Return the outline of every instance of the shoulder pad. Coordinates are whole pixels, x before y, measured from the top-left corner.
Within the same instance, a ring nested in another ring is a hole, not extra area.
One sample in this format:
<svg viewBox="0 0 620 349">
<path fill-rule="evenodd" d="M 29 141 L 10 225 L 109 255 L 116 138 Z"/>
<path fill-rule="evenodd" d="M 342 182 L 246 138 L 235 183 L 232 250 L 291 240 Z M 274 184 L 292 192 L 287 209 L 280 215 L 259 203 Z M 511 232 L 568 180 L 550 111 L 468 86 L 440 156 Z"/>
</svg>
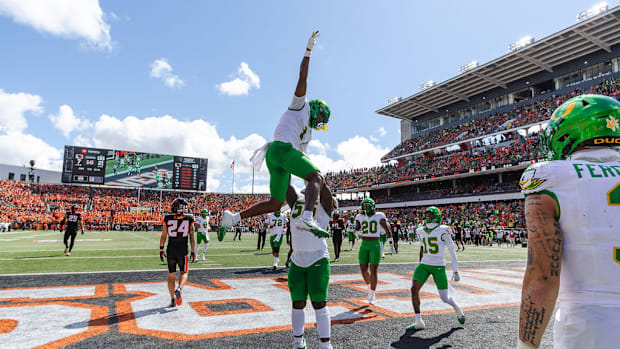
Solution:
<svg viewBox="0 0 620 349">
<path fill-rule="evenodd" d="M 519 182 L 521 189 L 522 193 L 526 195 L 535 193 L 547 189 L 551 186 L 551 167 L 553 167 L 553 162 L 541 162 L 532 165 L 527 168 L 523 173 Z"/>
</svg>

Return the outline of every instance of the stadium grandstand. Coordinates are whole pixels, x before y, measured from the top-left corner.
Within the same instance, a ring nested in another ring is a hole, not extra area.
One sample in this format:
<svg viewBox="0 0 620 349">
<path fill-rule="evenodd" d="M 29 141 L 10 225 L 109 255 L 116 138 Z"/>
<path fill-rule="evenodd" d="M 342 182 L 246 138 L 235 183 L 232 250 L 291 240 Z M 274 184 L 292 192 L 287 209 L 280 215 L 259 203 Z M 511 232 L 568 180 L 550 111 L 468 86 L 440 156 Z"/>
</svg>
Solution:
<svg viewBox="0 0 620 349">
<path fill-rule="evenodd" d="M 523 227 L 522 197 L 518 181 L 523 170 L 532 163 L 546 159 L 539 142 L 538 135 L 555 109 L 569 98 L 586 93 L 604 94 L 617 98 L 620 94 L 620 8 L 616 7 L 539 40 L 522 40 L 510 46 L 510 53 L 478 66 L 477 61 L 461 67 L 459 75 L 438 84 L 430 82 L 420 86 L 421 91 L 404 98 L 399 97 L 391 98 L 386 106 L 376 111 L 380 115 L 401 119 L 401 142 L 382 158 L 383 166 L 346 170 L 327 174 L 328 183 L 345 199 L 340 206 L 344 209 L 356 210 L 361 198 L 370 196 L 375 199 L 379 207 L 394 215 L 393 220 L 411 221 L 416 212 L 429 205 L 444 205 L 452 217 L 458 210 L 478 212 L 484 210 L 487 223 L 509 227 Z M 469 221 L 470 212 L 463 212 L 460 219 L 453 217 L 464 224 Z M 492 215 L 501 207 L 507 215 Z"/>
</svg>

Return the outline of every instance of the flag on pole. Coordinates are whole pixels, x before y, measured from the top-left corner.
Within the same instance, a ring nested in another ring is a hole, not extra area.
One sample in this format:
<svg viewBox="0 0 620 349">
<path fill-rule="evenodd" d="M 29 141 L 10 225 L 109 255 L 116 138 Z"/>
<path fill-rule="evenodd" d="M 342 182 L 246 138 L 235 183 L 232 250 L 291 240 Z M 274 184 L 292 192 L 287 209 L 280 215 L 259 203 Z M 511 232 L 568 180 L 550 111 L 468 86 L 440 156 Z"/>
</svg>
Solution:
<svg viewBox="0 0 620 349">
<path fill-rule="evenodd" d="M 234 170 L 234 166 L 235 164 L 234 159 L 230 166 L 231 170 Z"/>
</svg>

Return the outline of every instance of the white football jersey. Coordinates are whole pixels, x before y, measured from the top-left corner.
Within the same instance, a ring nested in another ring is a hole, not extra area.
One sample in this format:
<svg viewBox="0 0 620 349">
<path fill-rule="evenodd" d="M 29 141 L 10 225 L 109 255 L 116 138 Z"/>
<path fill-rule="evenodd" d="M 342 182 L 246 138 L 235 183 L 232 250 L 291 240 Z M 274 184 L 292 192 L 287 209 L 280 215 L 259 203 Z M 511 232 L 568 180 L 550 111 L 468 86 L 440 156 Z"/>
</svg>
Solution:
<svg viewBox="0 0 620 349">
<path fill-rule="evenodd" d="M 284 226 L 288 221 L 288 220 L 285 215 L 281 214 L 277 217 L 274 213 L 270 213 L 267 217 L 267 223 L 270 227 L 269 232 L 270 232 L 270 236 L 273 235 L 282 235 L 283 233 Z"/>
<path fill-rule="evenodd" d="M 304 153 L 312 137 L 312 129 L 309 125 L 310 109 L 308 102 L 305 97 L 301 97 L 293 96 L 293 99 L 287 111 L 282 115 L 274 133 L 274 140 L 286 143 L 290 143 L 296 149 Z"/>
<path fill-rule="evenodd" d="M 381 220 L 387 220 L 385 215 L 381 212 L 376 212 L 370 217 L 365 214 L 358 214 L 356 217 L 356 221 L 359 221 L 361 226 L 360 231 L 361 237 L 380 237 L 380 235 L 386 234 L 383 228 L 380 223 Z"/>
<path fill-rule="evenodd" d="M 452 229 L 446 225 L 438 225 L 437 227 L 430 231 L 423 226 L 423 227 L 418 228 L 416 232 L 420 239 L 421 246 L 423 250 L 423 256 L 421 262 L 423 264 L 435 266 L 445 266 L 445 259 L 444 259 L 446 247 L 444 239 L 449 238 L 451 239 Z"/>
<path fill-rule="evenodd" d="M 323 258 L 329 258 L 328 246 L 325 238 L 319 238 L 311 232 L 297 228 L 297 223 L 303 219 L 303 210 L 305 203 L 305 199 L 304 195 L 299 195 L 297 200 L 291 211 L 291 243 L 293 251 L 291 258 L 296 265 L 302 267 L 308 267 L 317 261 Z M 331 217 L 317 200 L 314 212 L 314 219 L 321 228 L 327 229 Z"/>
<path fill-rule="evenodd" d="M 209 216 L 208 216 L 205 218 L 199 215 L 200 216 L 196 216 L 196 221 L 194 221 L 198 224 L 199 228 L 198 227 L 197 231 L 203 233 L 208 233 L 209 229 Z"/>
<path fill-rule="evenodd" d="M 559 224 L 563 234 L 563 249 L 560 268 L 559 309 L 556 313 L 556 322 L 554 326 L 554 345 L 558 348 L 607 348 L 616 347 L 620 341 L 620 267 L 620 153 L 608 148 L 580 151 L 565 160 L 543 162 L 532 165 L 523 172 L 520 182 L 523 194 L 546 193 L 555 199 L 559 208 Z"/>
</svg>

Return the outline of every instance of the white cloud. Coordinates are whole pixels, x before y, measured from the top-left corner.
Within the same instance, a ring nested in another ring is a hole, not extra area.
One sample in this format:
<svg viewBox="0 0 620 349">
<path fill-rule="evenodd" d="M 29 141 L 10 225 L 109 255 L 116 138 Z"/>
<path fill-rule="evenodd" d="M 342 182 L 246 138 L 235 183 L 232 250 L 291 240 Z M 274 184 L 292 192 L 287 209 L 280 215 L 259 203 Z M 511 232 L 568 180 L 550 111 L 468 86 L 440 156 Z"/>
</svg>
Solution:
<svg viewBox="0 0 620 349">
<path fill-rule="evenodd" d="M 241 62 L 240 66 L 238 70 L 235 78 L 229 81 L 216 85 L 216 86 L 221 93 L 231 96 L 248 95 L 250 88 L 260 88 L 260 77 L 249 68 L 249 65 L 245 62 Z"/>
<path fill-rule="evenodd" d="M 387 132 L 384 127 L 380 127 L 377 131 L 380 137 L 386 136 Z"/>
<path fill-rule="evenodd" d="M 76 130 L 83 130 L 92 127 L 92 123 L 85 119 L 81 119 L 75 115 L 71 107 L 67 105 L 63 105 L 59 107 L 59 112 L 56 114 L 50 114 L 49 118 L 54 126 L 55 128 L 59 129 L 63 133 L 65 137 L 69 137 L 72 132 Z"/>
<path fill-rule="evenodd" d="M 16 165 L 24 165 L 29 163 L 29 160 L 35 160 L 37 168 L 56 170 L 60 170 L 62 165 L 62 152 L 39 138 L 28 134 L 23 134 L 20 132 L 8 133 L 0 136 L 0 163 Z"/>
<path fill-rule="evenodd" d="M 379 140 L 379 139 L 373 136 L 370 136 L 369 138 L 371 142 L 377 143 Z"/>
<path fill-rule="evenodd" d="M 161 58 L 154 61 L 151 65 L 151 69 L 150 76 L 156 78 L 161 79 L 167 87 L 173 88 L 177 87 L 181 87 L 185 85 L 185 82 L 176 75 L 172 73 L 172 67 L 168 62 L 166 58 Z"/>
<path fill-rule="evenodd" d="M 30 26 L 39 31 L 71 39 L 82 39 L 87 45 L 102 49 L 110 50 L 113 46 L 110 34 L 110 25 L 104 21 L 104 14 L 97 0 L 56 0 L 52 1 L 30 0 L 0 0 L 0 14 L 10 17 L 16 22 Z"/>
<path fill-rule="evenodd" d="M 0 88 L 0 129 L 8 133 L 15 132 L 21 132 L 27 128 L 27 121 L 24 114 L 27 112 L 37 115 L 43 111 L 43 107 L 41 106 L 42 100 L 41 96 L 24 93 L 18 93 L 14 94 L 10 93 L 6 93 Z"/>
<path fill-rule="evenodd" d="M 341 158 L 336 160 L 327 155 L 327 151 L 322 151 L 318 153 L 310 152 L 309 157 L 313 162 L 323 173 L 331 171 L 337 171 L 345 169 L 368 167 L 376 166 L 380 164 L 380 158 L 390 150 L 373 144 L 365 137 L 356 136 L 338 144 L 336 151 Z M 316 145 L 313 149 L 319 149 Z"/>
<path fill-rule="evenodd" d="M 220 137 L 215 126 L 203 120 L 184 121 L 178 120 L 169 115 L 150 117 L 140 119 L 134 116 L 129 116 L 122 119 L 103 114 L 94 125 L 92 138 L 94 146 L 108 148 L 201 157 L 209 159 L 209 168 L 207 181 L 208 191 L 218 191 L 223 179 L 231 174 L 230 167 L 231 162 L 235 160 L 236 181 L 239 180 L 239 185 L 252 179 L 249 159 L 255 149 L 264 144 L 266 140 L 257 134 L 253 134 L 241 139 L 233 137 L 227 140 Z M 255 175 L 258 180 L 267 178 L 266 169 Z M 229 185 L 224 185 L 223 191 L 228 191 Z"/>
</svg>

